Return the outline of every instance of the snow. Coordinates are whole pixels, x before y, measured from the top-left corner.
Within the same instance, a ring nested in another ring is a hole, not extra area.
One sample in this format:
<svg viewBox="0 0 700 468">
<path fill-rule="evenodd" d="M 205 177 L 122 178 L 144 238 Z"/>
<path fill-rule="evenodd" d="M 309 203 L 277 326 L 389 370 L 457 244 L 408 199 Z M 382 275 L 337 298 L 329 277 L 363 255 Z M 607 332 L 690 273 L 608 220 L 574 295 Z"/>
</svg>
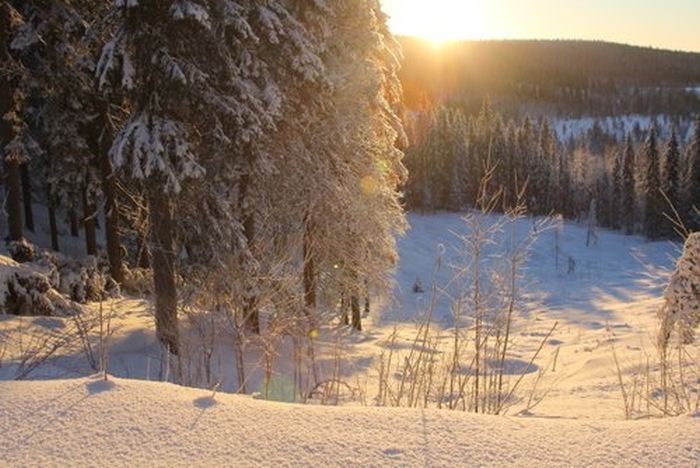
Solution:
<svg viewBox="0 0 700 468">
<path fill-rule="evenodd" d="M 559 118 L 554 120 L 553 125 L 554 129 L 560 140 L 565 142 L 570 138 L 589 131 L 598 123 L 602 130 L 614 135 L 619 139 L 623 139 L 627 133 L 632 133 L 636 126 L 643 130 L 648 128 L 654 120 L 650 117 L 645 115 L 622 115 L 624 116 L 606 117 Z M 668 116 L 657 116 L 657 120 L 664 128 L 670 125 Z"/>
<path fill-rule="evenodd" d="M 23 51 L 27 49 L 35 44 L 40 41 L 40 38 L 33 26 L 29 24 L 23 24 L 10 44 L 10 49 L 14 50 Z"/>
<path fill-rule="evenodd" d="M 655 123 L 660 136 L 664 139 L 668 138 L 672 130 L 676 132 L 678 138 L 684 142 L 690 142 L 694 134 L 693 117 L 674 116 L 662 114 L 653 116 L 636 114 L 628 115 L 622 115 L 598 117 L 590 117 L 586 116 L 577 118 L 571 117 L 562 117 L 553 119 L 552 125 L 560 141 L 565 143 L 571 138 L 576 138 L 589 132 L 598 124 L 601 130 L 607 134 L 613 136 L 622 142 L 629 133 L 636 138 L 640 138 L 639 132 L 645 132 Z M 700 97 L 700 87 L 696 88 L 686 88 L 690 92 L 696 92 Z"/>
<path fill-rule="evenodd" d="M 133 8 L 138 6 L 139 4 L 138 0 L 116 0 L 115 3 L 115 7 L 118 8 Z"/>
<path fill-rule="evenodd" d="M 267 466 L 332 465 L 420 465 L 453 466 L 594 465 L 697 466 L 700 455 L 698 417 L 626 421 L 613 358 L 613 345 L 619 359 L 624 379 L 631 383 L 643 356 L 655 354 L 663 295 L 682 247 L 672 242 L 651 242 L 639 237 L 598 229 L 596 243 L 586 248 L 587 223 L 559 222 L 558 228 L 542 229 L 526 264 L 523 301 L 518 306 L 512 350 L 508 357 L 509 379 L 521 372 L 554 322 L 560 323 L 522 383 L 526 398 L 540 372 L 545 375 L 539 384 L 547 393 L 541 404 L 527 411 L 519 400 L 507 416 L 491 417 L 446 411 L 373 407 L 379 355 L 389 349 L 388 336 L 398 327 L 397 352 L 410 350 L 416 327 L 424 312 L 428 293 L 416 294 L 411 290 L 418 277 L 428 292 L 437 252 L 443 252 L 443 264 L 434 281 L 442 292 L 435 303 L 435 322 L 446 341 L 454 325 L 448 303 L 450 277 L 461 260 L 457 235 L 467 230 L 460 214 L 409 215 L 410 230 L 399 241 L 400 262 L 396 270 L 394 296 L 385 302 L 373 298 L 373 311 L 362 333 L 353 333 L 343 327 L 327 327 L 315 341 L 319 377 L 333 375 L 335 345 L 341 339 L 345 362 L 341 377 L 366 394 L 339 407 L 279 403 L 296 400 L 290 387 L 293 349 L 283 341 L 277 347 L 269 398 L 278 402 L 233 395 L 239 388 L 232 350 L 233 337 L 224 322 L 218 323 L 213 365 L 220 391 L 211 399 L 211 390 L 189 389 L 157 381 L 160 355 L 153 327 L 152 306 L 148 300 L 126 297 L 104 301 L 104 309 L 111 317 L 113 333 L 109 340 L 110 386 L 85 378 L 93 372 L 79 342 L 71 342 L 29 373 L 29 381 L 10 382 L 17 375 L 12 342 L 0 354 L 0 465 L 212 465 Z M 58 334 L 74 326 L 71 318 L 21 318 L 0 315 L 0 337 L 15 328 L 37 337 L 43 329 Z M 246 345 L 247 392 L 264 392 L 263 353 L 255 340 Z M 503 236 L 522 240 L 540 220 L 525 218 L 506 224 Z M 37 205 L 37 232 L 32 241 L 47 244 L 45 209 Z M 65 247 L 70 252 L 83 250 L 79 240 L 64 236 Z M 499 251 L 491 246 L 485 262 L 497 261 Z M 698 343 L 686 348 L 691 356 L 700 355 Z M 16 264 L 0 254 L 0 264 L 10 267 Z M 207 388 L 214 386 L 192 380 L 191 385 Z M 95 314 L 97 303 L 85 307 Z M 183 316 L 183 327 L 193 326 Z M 569 258 L 576 264 L 570 272 Z"/>
<path fill-rule="evenodd" d="M 184 388 L 165 383 L 143 382 L 110 378 L 108 383 L 95 378 L 70 380 L 0 383 L 0 451 L 3 465 L 20 466 L 156 466 L 543 466 L 697 466 L 700 454 L 697 436 L 700 430 L 700 417 L 683 416 L 670 420 L 622 422 L 500 417 L 492 417 L 433 410 L 306 406 L 259 401 L 246 397 Z"/>
<path fill-rule="evenodd" d="M 173 18 L 177 20 L 182 20 L 188 18 L 190 18 L 198 22 L 207 29 L 211 29 L 211 24 L 209 15 L 206 9 L 200 5 L 188 0 L 181 0 L 174 2 L 170 9 L 170 13 Z"/>
<path fill-rule="evenodd" d="M 166 191 L 176 193 L 181 190 L 181 180 L 188 178 L 198 178 L 204 175 L 204 169 L 198 164 L 187 140 L 187 132 L 182 123 L 146 113 L 142 113 L 134 116 L 117 137 L 110 151 L 110 155 L 116 168 L 130 166 L 131 176 L 136 179 L 142 179 L 147 178 L 156 172 L 164 174 L 166 181 Z M 172 158 L 166 158 L 168 151 L 172 152 Z M 126 161 L 130 157 L 131 161 Z"/>
<path fill-rule="evenodd" d="M 637 372 L 641 355 L 655 355 L 658 330 L 657 313 L 663 305 L 662 296 L 682 246 L 671 242 L 650 242 L 641 237 L 604 230 L 597 230 L 598 242 L 586 248 L 587 223 L 563 222 L 558 227 L 542 230 L 525 267 L 524 299 L 516 319 L 516 350 L 510 357 L 515 365 L 525 365 L 556 321 L 558 326 L 536 362 L 538 371 L 551 369 L 556 355 L 556 372 L 548 372 L 544 385 L 552 389 L 534 412 L 540 417 L 573 417 L 590 419 L 623 417 L 612 351 L 613 345 L 627 373 Z M 438 295 L 434 305 L 434 316 L 449 335 L 452 325 L 449 297 L 454 295 L 448 284 L 454 273 L 452 266 L 459 267 L 462 261 L 457 249 L 457 234 L 466 232 L 462 215 L 444 213 L 435 215 L 409 215 L 411 227 L 406 237 L 399 240 L 400 262 L 397 272 L 395 303 L 386 309 L 380 320 L 384 327 L 391 327 L 396 321 L 409 327 L 427 306 L 428 294 L 413 294 L 411 289 L 419 277 L 427 292 L 438 251 L 445 250 L 443 266 L 436 276 L 437 288 L 445 292 Z M 504 236 L 525 237 L 536 221 L 525 217 L 504 228 Z M 557 266 L 556 239 L 559 235 L 559 258 Z M 569 258 L 575 265 L 574 271 L 569 273 Z"/>
<path fill-rule="evenodd" d="M 660 315 L 664 323 L 662 331 L 664 336 L 669 336 L 675 326 L 686 342 L 691 343 L 694 339 L 694 330 L 700 323 L 700 233 L 694 233 L 687 239 L 683 254 L 679 260 L 676 269 L 664 294 L 667 302 L 663 314 Z"/>
</svg>

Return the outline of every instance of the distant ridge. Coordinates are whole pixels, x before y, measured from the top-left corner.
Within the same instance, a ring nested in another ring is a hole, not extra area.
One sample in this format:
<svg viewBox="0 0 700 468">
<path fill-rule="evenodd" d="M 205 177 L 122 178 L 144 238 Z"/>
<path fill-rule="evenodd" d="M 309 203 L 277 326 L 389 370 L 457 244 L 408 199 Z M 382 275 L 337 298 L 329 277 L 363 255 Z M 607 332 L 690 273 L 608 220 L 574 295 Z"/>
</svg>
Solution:
<svg viewBox="0 0 700 468">
<path fill-rule="evenodd" d="M 653 88 L 663 88 L 666 94 L 663 98 L 674 112 L 689 113 L 700 111 L 700 101 L 694 102 L 686 88 L 700 86 L 700 53 L 666 50 L 601 41 L 579 40 L 505 40 L 461 41 L 447 43 L 438 48 L 421 39 L 409 37 L 399 37 L 404 51 L 404 66 L 401 73 L 409 107 L 419 106 L 425 99 L 434 100 L 444 98 L 472 101 L 481 100 L 487 95 L 504 104 L 530 103 L 555 104 L 562 108 L 588 106 L 594 111 L 608 99 L 616 106 L 615 100 L 624 100 L 631 109 L 616 109 L 620 111 L 645 111 L 631 107 L 655 106 L 654 111 L 665 111 L 660 106 L 651 102 L 633 104 L 631 98 L 642 95 L 653 102 Z M 596 102 L 584 103 L 594 97 Z"/>
</svg>

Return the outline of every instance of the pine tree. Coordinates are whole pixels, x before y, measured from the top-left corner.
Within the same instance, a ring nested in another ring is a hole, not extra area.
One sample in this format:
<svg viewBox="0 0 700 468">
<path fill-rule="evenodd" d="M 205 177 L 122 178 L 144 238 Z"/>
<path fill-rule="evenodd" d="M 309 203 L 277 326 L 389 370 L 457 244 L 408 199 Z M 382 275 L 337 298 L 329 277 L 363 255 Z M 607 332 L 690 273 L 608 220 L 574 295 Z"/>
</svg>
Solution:
<svg viewBox="0 0 700 468">
<path fill-rule="evenodd" d="M 535 152 L 534 135 L 534 131 L 530 117 L 526 115 L 518 131 L 517 150 L 516 158 L 520 169 L 518 176 L 521 185 L 526 186 L 525 197 L 527 202 L 530 204 L 534 197 L 533 180 L 534 158 Z"/>
<path fill-rule="evenodd" d="M 694 137 L 687 149 L 686 163 L 686 170 L 683 179 L 683 185 L 684 211 L 689 224 L 689 228 L 696 231 L 700 229 L 700 216 L 694 211 L 700 208 L 700 116 L 695 121 Z"/>
<path fill-rule="evenodd" d="M 570 155 L 567 150 L 561 149 L 559 155 L 559 161 L 558 168 L 559 172 L 558 181 L 558 210 L 560 214 L 566 217 L 571 217 L 573 213 L 572 204 L 572 198 L 571 194 L 572 190 L 571 183 Z"/>
<path fill-rule="evenodd" d="M 467 207 L 469 203 L 468 195 L 469 191 L 470 151 L 469 143 L 467 134 L 468 128 L 467 120 L 463 113 L 459 112 L 454 127 L 454 145 L 455 157 L 453 174 L 451 181 L 451 208 L 461 211 Z"/>
<path fill-rule="evenodd" d="M 352 325 L 359 330 L 362 326 L 359 305 L 360 294 L 368 288 L 387 291 L 388 273 L 396 263 L 395 234 L 403 231 L 405 220 L 399 201 L 398 186 L 405 181 L 406 173 L 402 161 L 405 135 L 397 113 L 401 104 L 401 89 L 397 74 L 401 55 L 398 45 L 388 29 L 387 20 L 376 0 L 353 0 L 333 3 L 333 36 L 328 42 L 329 52 L 337 59 L 327 62 L 328 74 L 344 86 L 337 86 L 331 102 L 337 113 L 335 118 L 319 120 L 319 132 L 311 129 L 313 135 L 322 134 L 331 136 L 325 145 L 333 156 L 332 167 L 339 167 L 319 179 L 330 181 L 330 186 L 320 183 L 306 203 L 314 209 L 312 215 L 316 245 L 314 260 L 317 270 L 326 274 L 336 270 L 336 265 L 341 265 L 341 290 L 332 295 L 338 298 L 345 291 L 349 295 L 353 313 Z M 443 132 L 452 127 L 452 116 L 443 116 Z M 450 136 L 447 144 L 454 145 L 454 139 Z M 324 167 L 323 161 L 316 160 L 316 165 Z M 327 216 L 335 211 L 343 216 Z M 446 156 L 452 162 L 455 154 Z M 449 191 L 451 179 L 446 180 Z"/>
<path fill-rule="evenodd" d="M 657 131 L 655 126 L 651 126 L 643 150 L 646 165 L 645 182 L 644 186 L 645 194 L 645 231 L 647 236 L 652 240 L 657 239 L 663 235 L 663 226 L 665 223 L 664 214 L 664 199 L 661 191 L 660 168 L 659 156 L 657 144 Z"/>
<path fill-rule="evenodd" d="M 432 146 L 431 136 L 437 124 L 434 110 L 429 109 L 416 117 L 410 124 L 408 129 L 411 145 L 407 151 L 405 164 L 411 176 L 406 187 L 406 198 L 410 209 L 429 210 L 433 204 L 432 169 Z"/>
<path fill-rule="evenodd" d="M 552 133 L 550 124 L 548 118 L 543 118 L 540 123 L 539 136 L 536 156 L 535 167 L 533 173 L 533 188 L 536 201 L 536 207 L 535 212 L 539 214 L 545 214 L 551 211 L 552 203 L 552 192 L 551 194 L 553 176 L 552 169 L 554 165 L 556 150 L 556 144 L 554 134 Z"/>
<path fill-rule="evenodd" d="M 204 104 L 214 105 L 212 87 L 215 68 L 208 60 L 219 59 L 221 65 L 228 63 L 220 56 L 212 56 L 214 40 L 209 10 L 201 4 L 191 1 L 171 1 L 133 2 L 120 0 L 115 3 L 115 13 L 121 17 L 121 24 L 117 34 L 103 49 L 96 71 L 100 88 L 121 87 L 129 92 L 133 105 L 130 118 L 118 134 L 110 152 L 114 165 L 118 168 L 126 168 L 133 179 L 146 179 L 149 204 L 156 306 L 156 333 L 168 352 L 178 355 L 179 339 L 177 308 L 174 203 L 185 182 L 203 177 L 204 171 L 197 154 L 197 127 L 203 127 Z"/>
<path fill-rule="evenodd" d="M 672 216 L 674 212 L 679 212 L 680 208 L 680 176 L 679 165 L 680 155 L 679 144 L 674 129 L 667 143 L 663 159 L 662 186 L 662 190 L 665 196 L 665 212 Z M 672 235 L 674 230 L 672 222 L 668 218 L 664 224 L 664 231 L 665 235 Z"/>
<path fill-rule="evenodd" d="M 614 230 L 620 228 L 621 203 L 623 190 L 623 167 L 621 155 L 615 154 L 612 170 L 612 194 L 610 206 L 611 226 Z"/>
<path fill-rule="evenodd" d="M 635 191 L 635 154 L 631 136 L 628 134 L 625 141 L 622 162 L 620 209 L 621 224 L 627 234 L 632 234 L 634 230 L 636 192 Z"/>
<path fill-rule="evenodd" d="M 17 49 L 24 46 L 31 39 L 21 40 L 18 30 L 24 29 L 28 34 L 32 31 L 26 30 L 24 19 L 19 11 L 8 2 L 4 2 L 0 7 L 0 56 L 1 60 L 0 79 L 0 142 L 2 149 L 1 157 L 3 161 L 7 191 L 7 207 L 9 232 L 8 241 L 19 241 L 23 239 L 22 201 L 20 175 L 20 165 L 28 158 L 26 126 L 22 118 L 22 113 L 26 96 L 23 87 L 28 79 L 26 70 L 16 56 Z"/>
<path fill-rule="evenodd" d="M 516 122 L 511 119 L 507 126 L 506 134 L 505 165 L 506 170 L 505 175 L 505 184 L 506 192 L 505 207 L 508 209 L 515 207 L 523 187 L 522 170 L 520 163 L 518 151 L 518 130 Z"/>
</svg>

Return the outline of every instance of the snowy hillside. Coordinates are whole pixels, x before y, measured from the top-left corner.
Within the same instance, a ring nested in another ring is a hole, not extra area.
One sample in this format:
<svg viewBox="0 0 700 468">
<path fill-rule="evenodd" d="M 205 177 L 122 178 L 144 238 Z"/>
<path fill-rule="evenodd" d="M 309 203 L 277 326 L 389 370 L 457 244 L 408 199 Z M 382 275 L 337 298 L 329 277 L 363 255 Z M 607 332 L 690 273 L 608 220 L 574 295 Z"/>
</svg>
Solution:
<svg viewBox="0 0 700 468">
<path fill-rule="evenodd" d="M 587 228 L 568 222 L 541 230 L 524 269 L 523 292 L 514 322 L 514 343 L 508 356 L 508 376 L 513 382 L 524 370 L 527 374 L 522 386 L 525 399 L 537 376 L 542 373 L 540 385 L 547 397 L 532 411 L 537 415 L 621 419 L 623 415 L 617 375 L 612 358 L 614 349 L 629 376 L 638 371 L 642 356 L 655 352 L 658 310 L 663 289 L 678 253 L 678 245 L 668 242 L 648 242 L 641 238 L 600 230 L 597 241 L 586 247 Z M 449 300 L 461 286 L 452 279 L 464 260 L 459 235 L 469 232 L 460 214 L 410 215 L 411 228 L 399 243 L 400 258 L 393 297 L 382 302 L 375 301 L 364 333 L 352 333 L 344 327 L 324 328 L 315 340 L 317 381 L 334 374 L 338 345 L 343 353 L 340 375 L 370 402 L 376 393 L 376 375 L 381 355 L 393 350 L 399 354 L 415 348 L 415 330 L 424 320 L 430 307 L 437 339 L 449 345 L 454 327 Z M 103 306 L 112 318 L 108 372 L 120 377 L 158 380 L 161 355 L 154 333 L 150 302 L 127 297 L 106 302 Z M 37 337 L 73 329 L 71 318 L 23 318 L 4 316 L 0 324 L 8 345 L 0 371 L 0 378 L 13 379 L 17 369 L 10 356 L 23 344 L 15 338 L 21 332 Z M 80 342 L 74 340 L 49 357 L 27 376 L 32 379 L 77 377 L 92 374 Z M 240 387 L 234 362 L 233 338 L 225 322 L 219 322 L 211 364 L 214 373 L 213 382 L 221 382 L 221 391 L 236 392 Z M 291 343 L 275 338 L 271 399 L 293 401 Z M 263 393 L 265 381 L 263 343 L 252 341 L 246 349 L 246 391 Z M 532 220 L 525 218 L 507 224 L 501 237 L 524 238 L 532 229 Z M 214 384 L 203 381 L 199 353 L 194 354 L 189 385 L 210 387 Z M 534 362 L 528 367 L 529 361 L 555 323 L 559 323 Z M 424 293 L 413 292 L 417 279 L 423 284 Z M 188 328 L 196 338 L 198 328 L 188 320 Z M 443 252 L 439 269 L 434 273 L 439 252 Z M 431 281 L 439 292 L 430 296 Z M 89 308 L 95 315 L 99 306 L 93 303 Z M 471 321 L 463 319 L 458 325 L 468 327 Z M 499 253 L 491 246 L 490 257 Z M 196 350 L 197 340 L 187 345 Z M 394 329 L 399 335 L 390 343 Z"/>
<path fill-rule="evenodd" d="M 498 238 L 513 241 L 531 236 L 535 222 L 539 229 L 523 272 L 523 298 L 518 304 L 505 378 L 508 385 L 524 377 L 506 416 L 484 416 L 432 409 L 375 408 L 382 385 L 376 376 L 389 351 L 399 363 L 421 347 L 414 337 L 430 308 L 439 351 L 450 345 L 455 325 L 469 329 L 471 322 L 463 318 L 455 323 L 450 304 L 462 285 L 453 280 L 465 261 L 461 236 L 470 232 L 462 216 L 455 214 L 417 215 L 409 215 L 411 228 L 399 242 L 400 259 L 393 298 L 382 301 L 375 297 L 364 331 L 358 334 L 342 326 L 324 327 L 314 340 L 317 380 L 341 379 L 350 390 L 340 407 L 278 403 L 229 394 L 240 389 L 234 362 L 233 338 L 220 321 L 211 364 L 219 391 L 189 389 L 158 381 L 159 353 L 149 301 L 127 297 L 107 301 L 102 305 L 112 318 L 108 370 L 113 376 L 108 384 L 85 378 L 93 372 L 80 341 L 69 341 L 28 374 L 29 381 L 12 382 L 23 363 L 11 359 L 46 337 L 58 337 L 75 326 L 71 318 L 1 316 L 0 327 L 4 340 L 0 363 L 0 464 L 138 465 L 143 464 L 182 465 L 293 466 L 308 465 L 367 466 L 380 464 L 446 466 L 478 464 L 487 466 L 622 465 L 695 466 L 699 458 L 700 418 L 685 415 L 672 419 L 644 419 L 644 402 L 638 402 L 627 423 L 619 378 L 628 390 L 650 382 L 648 357 L 654 355 L 661 294 L 679 251 L 679 245 L 599 230 L 586 247 L 587 227 L 572 222 L 544 223 L 527 217 L 504 224 Z M 265 377 L 265 342 L 263 338 L 246 345 L 246 391 L 264 397 L 266 382 L 270 385 L 268 400 L 299 401 L 293 386 L 292 345 L 283 339 L 276 341 L 270 379 Z M 187 385 L 213 388 L 202 379 L 198 357 L 186 364 Z M 495 245 L 486 250 L 484 266 L 496 262 L 503 252 Z M 187 322 L 185 330 L 197 337 L 195 322 Z M 699 347 L 691 345 L 687 352 L 696 357 Z M 497 218 L 481 218 L 485 224 L 497 223 Z M 96 312 L 99 304 L 90 304 L 87 309 Z M 394 381 L 402 377 L 398 366 Z M 615 355 L 622 370 L 616 371 Z"/>
<path fill-rule="evenodd" d="M 466 17 L 497 31 L 495 19 L 470 2 L 278 0 L 116 0 L 105 2 L 6 0 L 0 6 L 0 466 L 80 466 L 700 466 L 700 122 L 700 55 L 593 41 L 541 40 L 462 42 Z M 407 26 L 429 23 L 432 30 L 405 29 L 408 39 L 397 36 L 401 14 Z"/>
<path fill-rule="evenodd" d="M 100 380 L 79 379 L 42 382 L 0 382 L 0 434 L 0 464 L 18 466 L 286 466 L 607 466 L 625 466 L 686 467 L 697 466 L 700 454 L 697 436 L 700 430 L 700 417 L 685 416 L 669 421 L 660 420 L 627 422 L 590 421 L 582 423 L 578 420 L 492 417 L 426 410 L 302 406 L 256 401 L 248 397 L 235 396 L 182 388 L 170 384 L 111 379 L 107 384 Z"/>
</svg>

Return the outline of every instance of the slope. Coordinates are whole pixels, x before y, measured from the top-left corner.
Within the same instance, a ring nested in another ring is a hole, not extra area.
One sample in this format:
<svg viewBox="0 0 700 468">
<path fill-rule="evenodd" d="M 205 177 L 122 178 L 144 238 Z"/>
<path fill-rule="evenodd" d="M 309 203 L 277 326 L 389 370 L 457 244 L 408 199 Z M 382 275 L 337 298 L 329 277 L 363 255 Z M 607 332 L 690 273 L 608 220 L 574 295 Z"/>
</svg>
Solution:
<svg viewBox="0 0 700 468">
<path fill-rule="evenodd" d="M 306 406 L 257 401 L 247 397 L 219 394 L 212 398 L 211 392 L 183 388 L 163 383 L 142 382 L 109 378 L 108 382 L 90 379 L 0 383 L 0 464 L 18 466 L 138 466 L 147 465 L 170 466 L 376 466 L 381 465 L 424 466 L 586 466 L 597 465 L 696 466 L 700 456 L 697 435 L 700 430 L 700 418 L 688 416 L 669 421 L 608 422 L 602 421 L 582 423 L 574 420 L 490 417 L 432 411 Z"/>
</svg>

